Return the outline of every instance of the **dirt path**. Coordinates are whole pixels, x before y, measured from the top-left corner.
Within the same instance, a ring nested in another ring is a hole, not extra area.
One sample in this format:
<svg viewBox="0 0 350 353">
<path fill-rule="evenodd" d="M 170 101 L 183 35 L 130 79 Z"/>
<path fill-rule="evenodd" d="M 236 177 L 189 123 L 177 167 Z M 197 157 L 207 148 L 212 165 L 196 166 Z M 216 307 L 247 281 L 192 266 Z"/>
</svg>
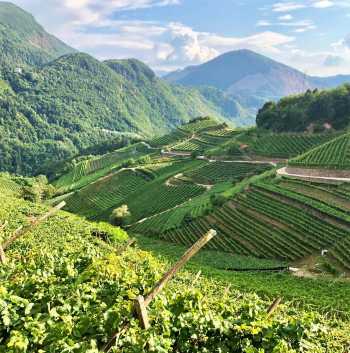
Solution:
<svg viewBox="0 0 350 353">
<path fill-rule="evenodd" d="M 215 162 L 230 163 L 237 163 L 254 164 L 260 164 L 264 165 L 269 164 L 275 167 L 278 165 L 273 161 L 266 161 L 248 160 L 229 160 L 211 159 L 206 159 L 211 163 Z M 203 159 L 202 157 L 201 159 Z"/>
<path fill-rule="evenodd" d="M 166 180 L 165 185 L 171 187 L 175 187 L 178 186 L 171 183 L 173 182 L 170 182 L 174 179 L 179 180 L 181 180 L 181 177 L 183 177 L 183 173 L 176 174 L 178 175 L 173 176 Z M 204 184 L 197 183 L 193 181 L 192 180 L 192 184 L 205 188 L 206 190 L 210 190 L 214 185 Z"/>
<path fill-rule="evenodd" d="M 293 177 L 304 180 L 315 180 L 327 182 L 333 182 L 331 181 L 340 182 L 350 182 L 350 178 L 338 177 L 334 177 L 318 176 L 302 174 L 296 174 L 287 172 L 287 167 L 285 167 L 278 170 L 277 171 L 277 175 L 282 176 L 286 176 Z"/>
</svg>

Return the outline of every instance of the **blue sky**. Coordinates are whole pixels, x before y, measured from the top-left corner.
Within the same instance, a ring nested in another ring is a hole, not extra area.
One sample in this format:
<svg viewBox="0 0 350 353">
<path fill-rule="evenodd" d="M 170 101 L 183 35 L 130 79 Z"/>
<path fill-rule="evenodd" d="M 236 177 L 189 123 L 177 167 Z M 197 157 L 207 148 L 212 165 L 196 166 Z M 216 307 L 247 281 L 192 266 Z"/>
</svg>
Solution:
<svg viewBox="0 0 350 353">
<path fill-rule="evenodd" d="M 251 49 L 297 68 L 308 74 L 325 76 L 342 73 L 350 75 L 350 0 L 181 0 L 45 0 L 14 0 L 13 2 L 31 12 L 44 27 L 67 43 L 100 59 L 135 57 L 145 62 L 158 72 L 164 72 L 204 62 L 224 52 L 245 48 Z"/>
</svg>

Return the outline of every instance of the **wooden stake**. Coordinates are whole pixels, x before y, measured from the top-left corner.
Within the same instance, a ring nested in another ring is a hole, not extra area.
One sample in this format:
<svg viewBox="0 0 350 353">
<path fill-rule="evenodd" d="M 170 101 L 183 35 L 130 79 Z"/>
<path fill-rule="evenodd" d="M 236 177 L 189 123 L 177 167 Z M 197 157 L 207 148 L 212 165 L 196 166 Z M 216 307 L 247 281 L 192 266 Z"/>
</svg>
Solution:
<svg viewBox="0 0 350 353">
<path fill-rule="evenodd" d="M 103 348 L 102 350 L 104 353 L 108 353 L 111 349 L 113 345 L 113 344 L 117 344 L 120 337 L 128 328 L 130 325 L 130 323 L 129 322 L 125 322 L 119 332 L 116 332 L 107 343 Z"/>
<path fill-rule="evenodd" d="M 1 244 L 0 245 L 0 262 L 3 264 L 7 263 L 6 262 L 6 258 L 4 250 Z M 2 225 L 1 223 L 0 230 L 1 232 L 5 229 L 8 224 L 8 221 L 5 221 Z"/>
<path fill-rule="evenodd" d="M 278 299 L 277 297 L 268 309 L 267 311 L 268 317 L 269 317 L 273 314 L 281 302 L 282 300 L 282 298 L 278 297 Z"/>
<path fill-rule="evenodd" d="M 155 297 L 164 287 L 168 282 L 196 253 L 214 237 L 217 233 L 216 231 L 211 229 L 193 245 L 187 250 L 181 258 L 163 277 L 157 284 L 148 296 L 144 300 L 144 304 L 146 308 Z"/>
<path fill-rule="evenodd" d="M 224 293 L 223 294 L 225 298 L 229 293 L 231 285 L 230 283 L 224 290 Z"/>
<path fill-rule="evenodd" d="M 6 258 L 4 250 L 1 244 L 0 245 L 0 262 L 3 264 L 7 263 L 6 262 Z"/>
<path fill-rule="evenodd" d="M 140 324 L 142 328 L 147 330 L 150 326 L 149 322 L 148 315 L 145 303 L 145 300 L 143 296 L 138 296 L 135 301 L 134 303 L 134 307 L 138 318 L 140 322 Z"/>
<path fill-rule="evenodd" d="M 36 227 L 41 223 L 47 219 L 55 214 L 66 205 L 65 201 L 63 201 L 51 209 L 50 211 L 43 215 L 35 219 L 30 225 L 26 226 L 25 227 L 21 226 L 16 230 L 15 231 L 10 238 L 5 241 L 2 245 L 3 250 L 5 251 L 11 244 L 22 236 Z"/>
</svg>

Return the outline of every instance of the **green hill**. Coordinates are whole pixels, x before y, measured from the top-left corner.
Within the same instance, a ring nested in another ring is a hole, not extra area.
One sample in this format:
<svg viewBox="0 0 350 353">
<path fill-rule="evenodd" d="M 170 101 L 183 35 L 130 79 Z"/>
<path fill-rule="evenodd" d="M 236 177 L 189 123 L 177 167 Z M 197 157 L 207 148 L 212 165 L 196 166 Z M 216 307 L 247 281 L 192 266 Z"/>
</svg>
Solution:
<svg viewBox="0 0 350 353">
<path fill-rule="evenodd" d="M 71 48 L 55 37 L 49 34 L 37 23 L 32 15 L 11 3 L 7 2 L 0 2 L 0 65 L 6 64 L 20 67 L 28 65 L 41 65 L 62 55 L 76 51 Z"/>
<path fill-rule="evenodd" d="M 118 138 L 125 133 L 146 136 L 164 133 L 176 125 L 197 116 L 210 115 L 223 119 L 214 105 L 203 98 L 198 91 L 169 85 L 154 76 L 150 77 L 143 75 L 138 80 L 123 76 L 106 65 L 85 54 L 71 54 L 53 61 L 40 68 L 27 68 L 21 73 L 3 69 L 3 88 L 0 92 L 0 130 L 2 134 L 0 162 L 1 170 L 26 174 L 37 173 L 39 168 L 53 160 L 66 159 L 78 154 L 86 148 Z M 146 67 L 138 61 L 133 68 L 135 75 Z"/>
<path fill-rule="evenodd" d="M 79 53 L 46 32 L 31 15 L 11 3 L 0 2 L 0 131 L 2 138 L 0 142 L 0 171 L 7 171 L 30 175 L 44 171 L 51 162 L 69 159 L 97 146 L 128 142 L 122 137 L 150 137 L 164 134 L 177 125 L 196 117 L 210 115 L 222 120 L 226 119 L 243 125 L 245 112 L 232 101 L 219 93 L 207 92 L 202 94 L 199 90 L 172 85 L 156 77 L 152 70 L 138 60 L 111 60 L 103 63 L 86 54 Z"/>
<path fill-rule="evenodd" d="M 312 131 L 323 131 L 332 128 L 336 130 L 340 130 L 349 127 L 350 107 L 349 95 L 350 93 L 350 85 L 346 84 L 335 89 L 318 91 L 318 90 L 308 91 L 304 94 L 286 97 L 277 102 L 269 102 L 264 105 L 257 115 L 256 122 L 258 127 L 271 130 L 278 132 L 287 131 L 293 131 L 302 132 L 307 130 Z"/>
</svg>

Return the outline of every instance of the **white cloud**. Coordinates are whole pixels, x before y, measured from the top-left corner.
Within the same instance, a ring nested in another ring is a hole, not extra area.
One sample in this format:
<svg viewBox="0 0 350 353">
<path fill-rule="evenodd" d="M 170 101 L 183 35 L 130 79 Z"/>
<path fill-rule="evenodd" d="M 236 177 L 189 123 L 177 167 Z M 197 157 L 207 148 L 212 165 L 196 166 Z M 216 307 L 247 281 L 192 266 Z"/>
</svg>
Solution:
<svg viewBox="0 0 350 353">
<path fill-rule="evenodd" d="M 327 0 L 316 0 L 318 1 L 314 1 L 313 0 L 312 7 L 317 8 L 327 8 L 335 6 L 335 3 L 333 1 Z"/>
<path fill-rule="evenodd" d="M 280 16 L 277 18 L 281 21 L 289 21 L 293 20 L 293 16 L 291 14 L 288 14 Z"/>
<path fill-rule="evenodd" d="M 259 27 L 265 27 L 270 26 L 273 24 L 269 21 L 263 20 L 261 20 L 257 22 L 256 26 Z"/>
<path fill-rule="evenodd" d="M 157 70 L 167 71 L 193 64 L 201 63 L 227 51 L 241 49 L 250 49 L 269 56 L 280 61 L 314 74 L 348 73 L 350 65 L 350 37 L 337 41 L 328 52 L 316 53 L 308 53 L 299 49 L 294 35 L 287 35 L 274 31 L 261 31 L 245 36 L 226 36 L 218 34 L 198 31 L 181 23 L 174 22 L 170 23 L 150 21 L 126 20 L 124 10 L 134 10 L 154 6 L 163 6 L 178 5 L 180 0 L 20 0 L 12 0 L 17 4 L 31 12 L 48 30 L 77 49 L 87 52 L 100 59 L 121 58 L 135 57 L 147 63 Z M 274 23 L 264 20 L 258 22 L 257 27 L 278 26 L 288 28 L 297 33 L 317 28 L 311 20 L 296 21 L 290 12 L 300 9 L 316 7 L 322 9 L 330 6 L 330 1 L 336 6 L 349 7 L 350 0 L 305 0 L 285 1 L 281 0 L 274 5 L 273 10 L 278 20 Z M 338 61 L 338 65 L 325 65 L 325 63 L 337 63 L 336 57 L 344 58 L 343 62 Z M 119 11 L 118 20 L 112 15 Z"/>
<path fill-rule="evenodd" d="M 304 4 L 295 2 L 278 2 L 272 6 L 273 11 L 276 12 L 288 12 L 297 10 L 302 9 L 308 7 Z"/>
<path fill-rule="evenodd" d="M 323 65 L 329 67 L 337 67 L 343 64 L 344 63 L 344 59 L 343 58 L 339 56 L 329 54 L 325 59 Z"/>
</svg>

